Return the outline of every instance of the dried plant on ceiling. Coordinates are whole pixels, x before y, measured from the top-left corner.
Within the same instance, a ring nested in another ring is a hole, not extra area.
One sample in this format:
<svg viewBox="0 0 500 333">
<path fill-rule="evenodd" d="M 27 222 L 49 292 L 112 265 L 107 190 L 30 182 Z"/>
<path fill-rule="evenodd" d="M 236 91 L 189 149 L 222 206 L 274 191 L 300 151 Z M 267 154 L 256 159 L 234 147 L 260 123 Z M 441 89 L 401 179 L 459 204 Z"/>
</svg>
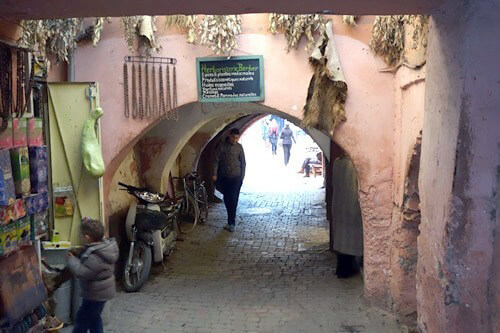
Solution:
<svg viewBox="0 0 500 333">
<path fill-rule="evenodd" d="M 390 66 L 394 66 L 398 64 L 404 49 L 404 20 L 402 15 L 391 15 L 387 16 L 376 16 L 372 29 L 372 38 L 370 42 L 370 46 L 374 53 L 383 57 L 384 61 Z"/>
<path fill-rule="evenodd" d="M 412 36 L 412 41 L 415 43 L 422 43 L 426 48 L 427 44 L 428 26 L 430 16 L 425 15 L 405 15 L 405 23 L 413 26 L 414 30 Z"/>
<path fill-rule="evenodd" d="M 270 13 L 269 17 L 270 31 L 274 34 L 278 33 L 279 30 L 284 30 L 287 44 L 287 52 L 293 49 L 297 49 L 299 43 L 303 35 L 305 35 L 307 39 L 306 50 L 308 52 L 314 47 L 315 41 L 313 34 L 316 31 L 323 32 L 326 22 L 322 15 L 291 15 Z"/>
<path fill-rule="evenodd" d="M 328 22 L 325 30 L 321 35 L 311 56 L 309 61 L 314 71 L 314 73 L 309 85 L 306 103 L 303 110 L 303 116 L 302 125 L 309 128 L 315 128 L 327 134 L 331 134 L 341 121 L 345 121 L 345 104 L 347 97 L 347 86 L 342 69 L 340 61 L 333 37 L 332 23 Z"/>
<path fill-rule="evenodd" d="M 203 18 L 199 28 L 200 30 L 200 36 L 201 44 L 210 47 L 215 54 L 219 55 L 223 54 L 230 55 L 232 51 L 237 48 L 237 38 L 241 32 L 241 17 L 238 15 L 205 15 Z"/>
<path fill-rule="evenodd" d="M 165 21 L 165 25 L 170 28 L 170 27 L 175 26 L 179 28 L 187 31 L 187 42 L 190 44 L 196 44 L 196 29 L 197 15 L 167 15 Z"/>
<path fill-rule="evenodd" d="M 139 48 L 144 47 L 149 56 L 153 51 L 160 52 L 162 48 L 156 40 L 155 33 L 157 29 L 155 25 L 155 18 L 151 16 L 128 16 L 120 18 L 124 31 L 124 37 L 131 52 L 134 48 L 135 42 L 139 37 Z"/>
<path fill-rule="evenodd" d="M 382 57 L 388 66 L 394 67 L 390 70 L 397 68 L 405 63 L 404 54 L 408 48 L 416 48 L 421 46 L 425 49 L 427 45 L 427 37 L 429 16 L 419 15 L 393 15 L 391 16 L 376 16 L 372 29 L 372 37 L 370 46 L 374 53 Z M 412 41 L 405 46 L 405 27 L 407 27 L 411 25 L 413 30 Z"/>
<path fill-rule="evenodd" d="M 94 47 L 96 47 L 100 39 L 102 31 L 103 31 L 105 22 L 110 23 L 111 23 L 111 18 L 109 17 L 98 17 L 94 19 L 92 27 L 92 42 Z"/>
<path fill-rule="evenodd" d="M 343 15 L 342 17 L 343 23 L 347 25 L 352 27 L 357 26 L 356 20 L 360 17 L 356 15 Z"/>
<path fill-rule="evenodd" d="M 121 24 L 123 28 L 125 41 L 126 41 L 130 51 L 132 51 L 137 37 L 138 29 L 139 24 L 141 20 L 141 16 L 126 16 L 120 18 Z"/>
<path fill-rule="evenodd" d="M 41 20 L 27 20 L 20 22 L 23 29 L 22 35 L 18 43 L 22 46 L 36 50 L 40 55 L 45 57 L 49 54 L 54 55 L 58 61 L 67 61 L 70 50 L 75 48 L 78 35 L 83 32 L 83 18 L 69 18 L 67 19 Z"/>
</svg>

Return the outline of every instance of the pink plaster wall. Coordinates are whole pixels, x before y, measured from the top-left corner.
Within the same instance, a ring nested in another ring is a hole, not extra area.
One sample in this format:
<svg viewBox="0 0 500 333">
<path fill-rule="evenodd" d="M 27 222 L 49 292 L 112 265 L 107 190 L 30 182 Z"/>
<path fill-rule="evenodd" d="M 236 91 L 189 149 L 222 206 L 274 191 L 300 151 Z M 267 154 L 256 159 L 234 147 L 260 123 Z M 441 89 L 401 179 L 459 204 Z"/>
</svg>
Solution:
<svg viewBox="0 0 500 333">
<path fill-rule="evenodd" d="M 497 127 L 500 122 L 499 68 L 500 39 L 490 37 L 500 35 L 499 8 L 492 1 L 447 1 L 445 6 L 433 16 L 428 51 L 425 108 L 420 181 L 422 216 L 421 233 L 418 239 L 419 257 L 417 272 L 417 293 L 420 330 L 431 332 L 490 332 L 499 331 L 498 250 L 498 231 L 498 190 L 500 163 L 499 157 L 500 132 Z"/>
<path fill-rule="evenodd" d="M 386 67 L 381 60 L 373 57 L 368 46 L 357 39 L 344 35 L 336 35 L 335 39 L 346 79 L 349 87 L 349 96 L 346 107 L 347 120 L 334 134 L 335 141 L 350 154 L 359 173 L 361 202 L 365 224 L 365 272 L 365 291 L 369 298 L 381 302 L 385 298 L 390 267 L 389 257 L 390 235 L 387 231 L 391 223 L 392 170 L 394 133 L 394 75 L 378 73 L 378 69 Z M 125 119 L 123 113 L 122 71 L 123 57 L 129 53 L 116 21 L 106 30 L 97 48 L 83 44 L 76 51 L 76 81 L 96 81 L 100 83 L 101 102 L 104 112 L 102 120 L 103 153 L 108 169 L 104 178 L 106 196 L 109 191 L 109 184 L 114 172 L 127 152 L 137 141 L 141 134 L 154 125 L 151 121 Z M 299 118 L 306 98 L 307 89 L 312 73 L 308 65 L 303 42 L 297 51 L 286 53 L 283 34 L 273 35 L 266 32 L 240 35 L 239 48 L 235 55 L 264 54 L 266 98 L 265 105 Z M 211 56 L 211 51 L 205 47 L 186 44 L 184 35 L 160 35 L 159 40 L 163 47 L 162 55 L 178 58 L 179 105 L 197 101 L 195 57 Z M 252 20 L 260 21 L 268 16 L 263 14 L 243 18 L 247 25 Z M 169 126 L 180 126 L 172 123 L 163 122 L 164 129 L 155 132 L 168 132 Z M 186 124 L 186 132 L 198 124 Z M 364 33 L 358 33 L 358 38 L 367 33 L 366 28 Z M 343 26 L 340 31 L 346 32 Z"/>
<path fill-rule="evenodd" d="M 417 307 L 416 294 L 416 283 L 417 245 L 418 225 L 414 225 L 416 221 L 405 221 L 402 213 L 403 209 L 404 190 L 409 173 L 409 166 L 414 149 L 423 126 L 425 87 L 425 67 L 419 70 L 415 70 L 405 67 L 401 67 L 396 74 L 395 80 L 396 104 L 394 116 L 395 122 L 393 204 L 394 202 L 391 231 L 392 235 L 390 285 L 390 305 L 393 310 L 400 314 L 403 321 L 410 323 L 415 320 Z"/>
<path fill-rule="evenodd" d="M 139 135 L 152 126 L 151 120 L 135 121 L 123 118 L 123 98 L 122 73 L 123 57 L 129 53 L 119 24 L 116 19 L 112 25 L 106 25 L 102 38 L 96 49 L 90 44 L 80 44 L 76 53 L 76 81 L 98 81 L 100 85 L 101 105 L 105 112 L 101 122 L 103 127 L 103 154 L 108 170 L 105 176 L 105 184 L 108 184 L 120 162 L 135 143 Z M 283 34 L 271 35 L 267 31 L 243 35 L 239 38 L 239 51 L 234 54 L 265 54 L 266 100 L 265 104 L 287 113 L 299 117 L 305 100 L 305 94 L 311 73 L 307 64 L 307 54 L 303 51 L 305 43 L 301 43 L 297 51 L 286 53 Z M 161 19 L 157 21 L 159 40 L 163 47 L 162 56 L 169 56 L 178 58 L 179 90 L 179 105 L 186 104 L 197 100 L 196 81 L 194 61 L 196 57 L 210 56 L 211 52 L 208 48 L 198 45 L 194 46 L 186 43 L 184 35 L 167 35 Z M 263 23 L 267 27 L 267 13 L 258 15 L 243 15 L 244 28 L 250 31 L 258 31 Z M 365 25 L 369 24 L 371 18 L 367 18 L 365 23 L 360 22 L 361 32 L 357 31 L 355 38 L 366 38 L 368 31 Z M 370 53 L 365 45 L 357 44 L 364 54 Z M 289 83 L 290 87 L 284 90 L 283 82 Z M 109 186 L 105 185 L 105 193 L 109 193 Z M 300 92 L 296 94 L 290 94 L 290 90 Z M 345 27 L 340 27 L 341 32 L 346 32 Z M 376 66 L 383 67 L 382 62 Z M 344 40 L 352 40 L 342 36 Z M 272 84 L 273 81 L 280 84 Z"/>
</svg>

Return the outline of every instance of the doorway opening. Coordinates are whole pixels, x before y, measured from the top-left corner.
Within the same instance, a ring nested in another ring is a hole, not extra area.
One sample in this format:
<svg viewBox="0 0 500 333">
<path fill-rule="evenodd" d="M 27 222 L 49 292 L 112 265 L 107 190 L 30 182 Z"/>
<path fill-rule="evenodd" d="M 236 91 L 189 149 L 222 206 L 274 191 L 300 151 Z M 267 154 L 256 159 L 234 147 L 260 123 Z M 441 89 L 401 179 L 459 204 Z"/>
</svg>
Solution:
<svg viewBox="0 0 500 333">
<path fill-rule="evenodd" d="M 246 175 L 242 190 L 244 192 L 283 193 L 304 190 L 318 190 L 324 186 L 324 162 L 323 152 L 313 139 L 301 128 L 277 116 L 269 115 L 256 121 L 243 131 L 240 142 L 244 148 L 246 159 Z M 286 148 L 284 141 L 280 136 L 287 124 L 293 134 L 291 148 Z M 289 160 L 285 165 L 285 152 L 289 153 Z"/>
</svg>

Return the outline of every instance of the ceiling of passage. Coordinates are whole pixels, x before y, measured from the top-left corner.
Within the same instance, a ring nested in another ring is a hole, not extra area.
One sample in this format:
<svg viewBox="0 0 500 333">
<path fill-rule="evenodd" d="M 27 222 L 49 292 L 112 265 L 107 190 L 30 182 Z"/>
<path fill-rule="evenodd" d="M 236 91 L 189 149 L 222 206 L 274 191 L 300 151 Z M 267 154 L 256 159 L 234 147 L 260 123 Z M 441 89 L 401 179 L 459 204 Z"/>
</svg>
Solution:
<svg viewBox="0 0 500 333">
<path fill-rule="evenodd" d="M 440 4 L 443 0 L 311 0 L 307 1 L 287 0 L 276 1 L 262 0 L 188 0 L 178 1 L 156 0 L 54 0 L 47 1 L 38 0 L 1 0 L 0 5 L 0 15 L 5 18 L 16 19 L 27 19 L 81 17 L 112 16 L 151 15 L 184 14 L 226 14 L 265 13 L 272 12 L 294 14 L 320 13 L 326 10 L 328 14 L 361 15 L 410 14 L 430 13 Z"/>
</svg>

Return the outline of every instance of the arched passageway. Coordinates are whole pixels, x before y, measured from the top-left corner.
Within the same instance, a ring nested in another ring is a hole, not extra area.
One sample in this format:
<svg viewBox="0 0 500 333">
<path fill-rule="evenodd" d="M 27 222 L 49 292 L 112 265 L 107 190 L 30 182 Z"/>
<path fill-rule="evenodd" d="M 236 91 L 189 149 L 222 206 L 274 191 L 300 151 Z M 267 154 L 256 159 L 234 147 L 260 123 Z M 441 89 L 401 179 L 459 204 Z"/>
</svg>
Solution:
<svg viewBox="0 0 500 333">
<path fill-rule="evenodd" d="M 197 226 L 193 233 L 182 236 L 183 241 L 178 243 L 176 251 L 169 257 L 165 272 L 158 266 L 152 280 L 145 285 L 141 294 L 120 294 L 115 301 L 112 314 L 118 315 L 143 300 L 161 301 L 161 312 L 134 308 L 140 318 L 153 314 L 152 322 L 141 323 L 131 320 L 112 321 L 111 328 L 119 331 L 160 328 L 167 331 L 175 331 L 180 328 L 187 331 L 232 331 L 335 332 L 363 330 L 374 332 L 398 332 L 397 322 L 374 312 L 362 302 L 363 284 L 361 275 L 344 281 L 335 277 L 335 255 L 329 251 L 330 224 L 327 218 L 323 177 L 305 179 L 297 170 L 306 145 L 313 145 L 320 151 L 314 140 L 303 135 L 297 135 L 297 143 L 292 154 L 296 155 L 287 167 L 283 166 L 282 150 L 278 150 L 279 155 L 273 156 L 260 137 L 260 120 L 266 115 L 258 114 L 237 118 L 218 131 L 204 147 L 203 152 L 211 151 L 211 146 L 223 140 L 229 128 L 240 128 L 243 133 L 241 141 L 247 156 L 247 176 L 241 193 L 235 232 L 230 234 L 222 228 L 226 223 L 226 213 L 223 203 L 211 204 L 208 223 Z M 210 169 L 211 162 L 203 158 L 204 153 L 200 151 L 201 158 L 192 158 L 200 171 Z M 189 155 L 196 140 L 190 139 L 178 155 L 181 160 Z M 175 163 L 176 173 L 184 174 L 193 163 Z M 260 179 L 256 176 L 268 166 L 275 169 L 270 177 Z M 276 189 L 273 183 L 283 186 L 282 180 L 289 181 L 285 190 Z"/>
<path fill-rule="evenodd" d="M 272 114 L 280 116 L 299 125 L 300 120 L 284 112 L 256 103 L 191 103 L 180 107 L 179 112 L 182 116 L 175 124 L 166 120 L 158 123 L 139 139 L 134 150 L 140 161 L 139 170 L 145 184 L 162 191 L 167 189 L 169 175 L 195 169 L 200 153 L 206 145 L 213 138 L 228 124 L 246 116 Z M 384 182 L 384 177 L 391 175 L 380 171 L 381 167 L 389 162 L 388 157 L 374 152 L 380 150 L 379 142 L 366 136 L 357 138 L 357 142 L 343 136 L 341 132 L 336 132 L 333 137 L 313 129 L 308 132 L 325 153 L 326 160 L 330 159 L 330 152 L 335 150 L 332 144 L 334 138 L 352 159 L 358 172 L 360 201 L 363 215 L 365 240 L 365 262 L 364 289 L 366 295 L 383 295 L 386 291 L 385 284 L 379 279 L 387 273 L 380 269 L 380 264 L 389 260 L 390 246 L 380 247 L 383 237 L 391 237 L 388 233 L 389 225 L 381 224 L 385 219 L 390 220 L 390 183 Z M 126 172 L 118 172 L 112 181 L 111 192 L 117 192 L 115 185 Z M 109 221 L 122 221 L 124 213 L 122 208 L 121 218 L 118 214 Z M 376 126 L 373 121 L 369 126 Z"/>
</svg>

